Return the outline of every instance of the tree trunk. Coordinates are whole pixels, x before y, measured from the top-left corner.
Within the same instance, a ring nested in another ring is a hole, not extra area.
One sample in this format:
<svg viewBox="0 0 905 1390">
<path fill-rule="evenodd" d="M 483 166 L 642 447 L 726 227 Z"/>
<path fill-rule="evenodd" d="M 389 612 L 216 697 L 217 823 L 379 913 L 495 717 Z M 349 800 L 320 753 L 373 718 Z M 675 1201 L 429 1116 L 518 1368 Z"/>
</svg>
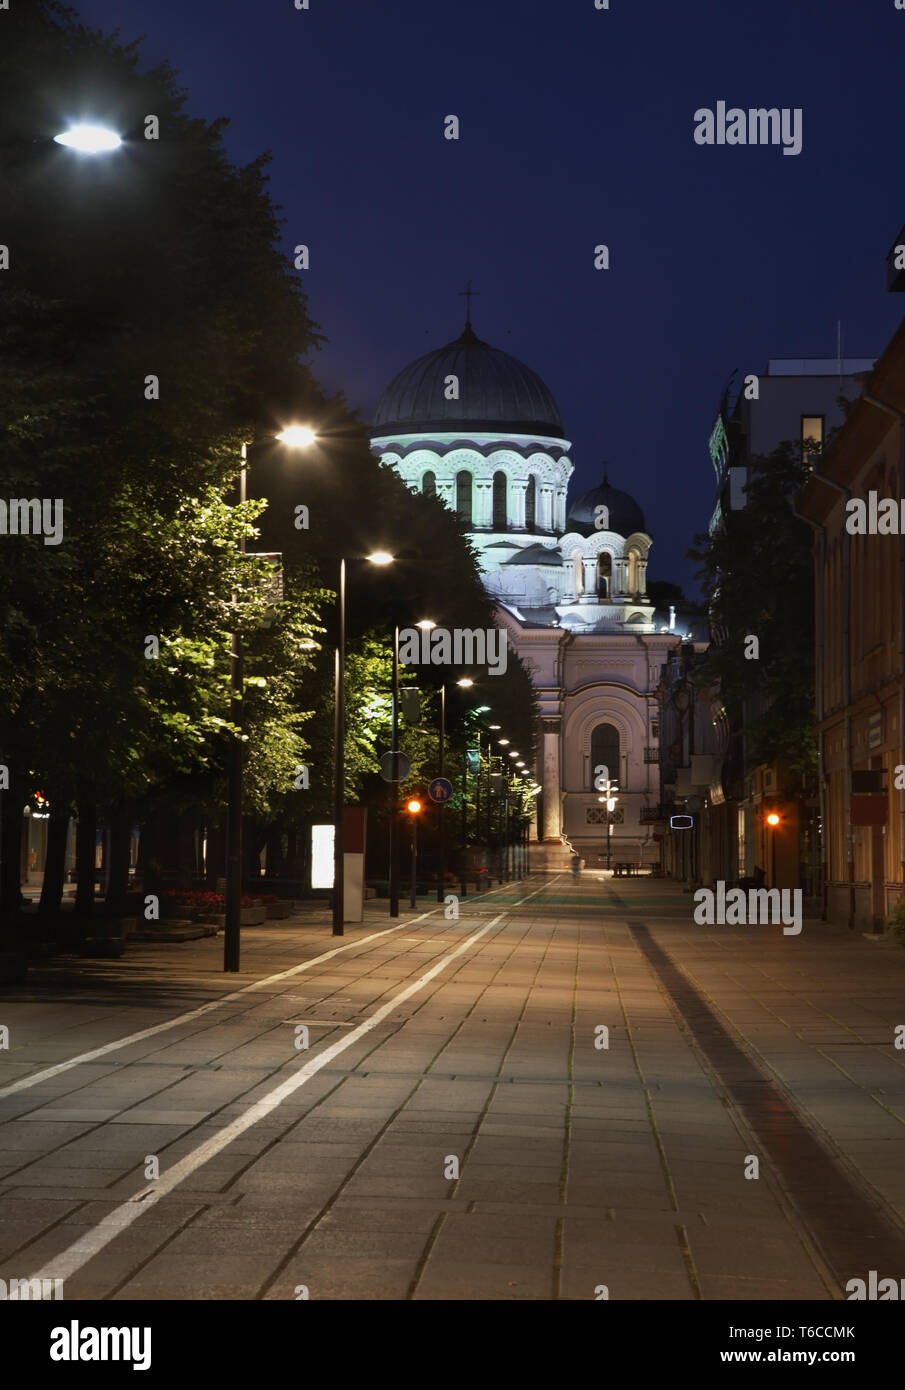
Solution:
<svg viewBox="0 0 905 1390">
<path fill-rule="evenodd" d="M 56 797 L 52 803 L 48 827 L 47 850 L 42 889 L 39 906 L 39 917 L 46 920 L 59 917 L 63 890 L 66 845 L 69 819 L 69 806 L 65 801 L 58 803 Z"/>
<path fill-rule="evenodd" d="M 110 917 L 123 916 L 127 909 L 127 896 L 129 884 L 129 859 L 133 806 L 127 799 L 121 798 L 111 807 L 110 820 L 110 871 L 105 914 Z"/>
<path fill-rule="evenodd" d="M 95 896 L 96 805 L 88 798 L 78 801 L 78 821 L 76 843 L 76 865 L 77 887 L 75 901 L 75 916 L 81 919 L 90 918 L 93 912 Z"/>
<path fill-rule="evenodd" d="M 23 828 L 23 818 L 22 809 L 26 792 L 18 767 L 10 761 L 8 765 L 10 786 L 0 791 L 0 924 L 10 925 L 19 912 L 21 901 L 21 863 Z"/>
</svg>

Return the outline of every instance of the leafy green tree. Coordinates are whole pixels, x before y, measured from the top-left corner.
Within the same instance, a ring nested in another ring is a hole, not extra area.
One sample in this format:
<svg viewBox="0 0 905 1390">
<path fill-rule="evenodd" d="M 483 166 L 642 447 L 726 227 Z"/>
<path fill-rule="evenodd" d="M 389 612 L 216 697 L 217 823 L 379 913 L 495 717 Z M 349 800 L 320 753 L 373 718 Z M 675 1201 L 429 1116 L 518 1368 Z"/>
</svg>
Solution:
<svg viewBox="0 0 905 1390">
<path fill-rule="evenodd" d="M 783 760 L 793 772 L 806 773 L 816 768 L 816 746 L 812 729 L 814 705 L 813 620 L 813 572 L 810 529 L 791 510 L 809 471 L 798 444 L 786 442 L 769 455 L 751 460 L 745 508 L 729 511 L 713 535 L 698 535 L 688 557 L 700 562 L 699 576 L 718 638 L 695 667 L 697 683 L 706 689 L 718 681 L 724 703 L 745 709 L 744 732 L 749 741 L 748 765 Z M 755 660 L 745 654 L 751 637 L 757 638 L 759 652 Z"/>
</svg>

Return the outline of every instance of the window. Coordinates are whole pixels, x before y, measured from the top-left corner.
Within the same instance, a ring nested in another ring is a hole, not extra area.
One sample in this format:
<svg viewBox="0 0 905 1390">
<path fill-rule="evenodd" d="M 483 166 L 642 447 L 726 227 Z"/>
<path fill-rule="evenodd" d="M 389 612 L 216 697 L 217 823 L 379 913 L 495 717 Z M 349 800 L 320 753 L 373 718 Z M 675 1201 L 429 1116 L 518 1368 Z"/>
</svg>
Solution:
<svg viewBox="0 0 905 1390">
<path fill-rule="evenodd" d="M 461 519 L 470 526 L 472 522 L 472 474 L 465 469 L 456 474 L 456 510 Z"/>
<path fill-rule="evenodd" d="M 611 723 L 600 723 L 593 731 L 591 741 L 591 786 L 594 787 L 595 769 L 602 764 L 608 768 L 608 774 L 611 781 L 618 781 L 620 774 L 620 743 L 618 730 Z"/>
<path fill-rule="evenodd" d="M 422 481 L 422 493 L 426 496 L 436 496 L 436 476 L 433 471 L 429 470 L 425 472 Z"/>
<path fill-rule="evenodd" d="M 804 459 L 819 456 L 822 451 L 824 440 L 824 415 L 801 415 L 801 437 L 802 455 Z"/>
<path fill-rule="evenodd" d="M 535 476 L 531 476 L 528 483 L 525 500 L 525 519 L 526 529 L 531 532 L 535 531 L 536 523 L 536 509 L 537 489 Z"/>
<path fill-rule="evenodd" d="M 492 520 L 492 528 L 496 531 L 504 531 L 507 527 L 507 479 L 505 473 L 497 470 L 493 477 Z"/>
<path fill-rule="evenodd" d="M 608 598 L 612 571 L 612 558 L 608 552 L 604 552 L 599 555 L 597 568 L 598 580 L 598 596 L 602 598 Z"/>
</svg>

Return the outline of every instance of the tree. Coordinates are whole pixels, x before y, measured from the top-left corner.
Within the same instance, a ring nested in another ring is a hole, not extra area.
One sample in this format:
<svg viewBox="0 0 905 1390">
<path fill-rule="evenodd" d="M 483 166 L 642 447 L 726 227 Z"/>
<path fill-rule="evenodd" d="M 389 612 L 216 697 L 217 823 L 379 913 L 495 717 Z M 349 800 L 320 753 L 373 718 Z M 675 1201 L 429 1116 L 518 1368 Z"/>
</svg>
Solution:
<svg viewBox="0 0 905 1390">
<path fill-rule="evenodd" d="M 4 538 L 0 553 L 0 759 L 10 767 L 12 795 L 4 798 L 3 903 L 16 906 L 20 807 L 37 779 L 51 804 L 52 831 L 77 803 L 92 817 L 103 808 L 119 822 L 133 813 L 135 798 L 158 796 L 164 783 L 212 771 L 227 742 L 226 672 L 231 628 L 255 618 L 256 561 L 238 562 L 234 543 L 257 509 L 232 517 L 222 501 L 236 477 L 241 444 L 291 400 L 304 410 L 325 404 L 301 358 L 320 341 L 298 282 L 278 245 L 279 221 L 266 189 L 263 158 L 240 170 L 228 163 L 222 144 L 223 124 L 190 119 L 170 68 L 139 73 L 137 49 L 85 28 L 64 7 L 41 1 L 9 11 L 0 58 L 0 123 L 4 132 L 4 239 L 10 246 L 0 338 L 0 472 L 4 496 L 62 500 L 63 543 L 49 546 L 36 535 Z M 260 733 L 252 778 L 252 804 L 276 757 L 298 751 L 296 716 L 274 682 L 250 690 L 248 714 Z M 127 138 L 123 150 L 92 162 L 52 143 L 70 110 L 83 110 L 89 92 L 97 119 L 107 119 Z M 63 843 L 57 833 L 42 906 L 53 912 L 60 882 Z M 303 601 L 288 620 L 310 631 L 315 614 Z M 146 113 L 156 115 L 160 139 L 145 141 Z M 148 636 L 162 645 L 162 662 L 145 654 Z M 296 675 L 311 658 L 293 647 Z M 94 874 L 88 850 L 79 860 Z"/>
<path fill-rule="evenodd" d="M 698 683 L 706 688 L 718 681 L 724 702 L 746 707 L 745 733 L 750 740 L 748 764 L 784 760 L 793 772 L 806 773 L 816 768 L 816 746 L 812 730 L 814 701 L 813 616 L 813 572 L 810 530 L 794 516 L 792 505 L 809 473 L 798 443 L 780 444 L 771 455 L 751 459 L 745 508 L 726 513 L 720 527 L 711 535 L 698 535 L 688 557 L 700 562 L 699 574 L 713 621 L 722 631 L 695 668 Z"/>
</svg>

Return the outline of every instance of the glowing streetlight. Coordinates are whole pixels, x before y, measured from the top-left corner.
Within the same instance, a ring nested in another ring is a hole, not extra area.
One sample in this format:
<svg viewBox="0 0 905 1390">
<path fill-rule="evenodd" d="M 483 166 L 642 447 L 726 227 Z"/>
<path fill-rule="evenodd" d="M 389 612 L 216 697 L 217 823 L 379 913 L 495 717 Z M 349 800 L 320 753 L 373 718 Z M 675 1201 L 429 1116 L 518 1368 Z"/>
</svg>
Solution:
<svg viewBox="0 0 905 1390">
<path fill-rule="evenodd" d="M 386 566 L 394 562 L 395 557 L 390 553 L 383 551 L 375 551 L 367 556 L 368 561 L 378 566 Z"/>
<path fill-rule="evenodd" d="M 417 834 L 418 816 L 422 808 L 422 804 L 418 799 L 414 798 L 407 803 L 407 809 L 411 816 L 412 841 L 411 846 L 411 874 L 410 897 L 410 907 L 415 908 L 417 901 Z"/>
<path fill-rule="evenodd" d="M 778 814 L 774 813 L 770 813 L 766 818 L 769 825 L 774 827 L 779 824 L 780 818 Z"/>
<path fill-rule="evenodd" d="M 298 425 L 290 425 L 273 437 L 277 440 L 291 448 L 308 448 L 317 440 L 317 435 L 310 427 Z"/>
<path fill-rule="evenodd" d="M 470 688 L 474 685 L 474 681 L 470 678 L 465 677 L 456 681 L 457 686 L 464 688 Z"/>
<path fill-rule="evenodd" d="M 122 142 L 121 137 L 115 132 L 99 125 L 87 124 L 78 124 L 54 136 L 54 142 L 82 153 L 92 154 L 110 151 L 121 146 Z"/>
</svg>

